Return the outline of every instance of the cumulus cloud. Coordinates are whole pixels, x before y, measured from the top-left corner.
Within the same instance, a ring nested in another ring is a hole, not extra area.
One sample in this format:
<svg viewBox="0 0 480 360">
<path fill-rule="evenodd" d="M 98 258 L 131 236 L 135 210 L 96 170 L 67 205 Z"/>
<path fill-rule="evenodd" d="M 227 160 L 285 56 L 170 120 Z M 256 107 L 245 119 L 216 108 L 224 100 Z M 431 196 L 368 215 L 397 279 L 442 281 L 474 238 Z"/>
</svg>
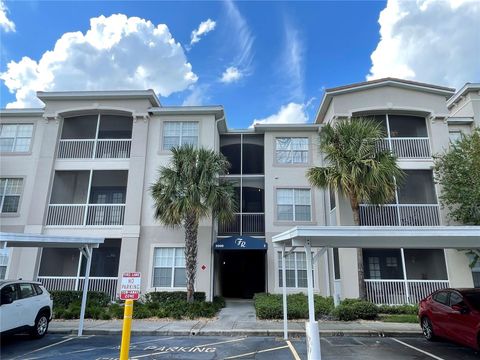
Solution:
<svg viewBox="0 0 480 360">
<path fill-rule="evenodd" d="M 480 77 L 480 67 L 478 61 L 480 54 L 480 2 L 464 0 L 446 0 L 442 1 L 428 0 L 409 1 L 395 0 L 389 0 L 384 10 L 380 13 L 379 20 L 381 38 L 375 50 L 371 55 L 372 66 L 366 80 L 390 76 L 411 79 L 456 87 L 462 86 L 465 82 L 478 81 Z"/>
<path fill-rule="evenodd" d="M 216 25 L 216 22 L 210 19 L 206 19 L 208 20 L 201 22 L 198 28 L 192 31 L 191 36 L 191 40 L 190 45 L 192 45 L 200 41 L 202 37 L 203 36 L 207 34 L 209 32 L 215 29 Z"/>
<path fill-rule="evenodd" d="M 16 101 L 7 105 L 7 107 L 25 107 L 42 105 L 36 97 L 36 91 L 79 90 L 152 89 L 161 96 L 168 96 L 173 93 L 184 90 L 196 82 L 198 78 L 187 59 L 181 45 L 173 38 L 166 24 L 154 25 L 150 21 L 136 17 L 127 17 L 121 13 L 107 17 L 102 16 L 90 19 L 90 29 L 84 34 L 80 32 L 65 33 L 56 43 L 53 50 L 46 51 L 38 61 L 25 56 L 18 62 L 12 61 L 7 65 L 7 69 L 0 77 L 11 92 L 16 94 Z"/>
<path fill-rule="evenodd" d="M 222 75 L 220 79 L 220 81 L 224 83 L 228 83 L 235 82 L 241 79 L 243 75 L 238 68 L 232 66 L 227 68 Z"/>
<path fill-rule="evenodd" d="M 248 24 L 233 1 L 225 1 L 227 21 L 229 28 L 225 33 L 232 34 L 228 44 L 232 48 L 231 52 L 235 55 L 234 56 L 229 66 L 227 67 L 222 76 L 230 69 L 235 69 L 238 79 L 249 75 L 252 73 L 253 51 L 254 37 Z"/>
<path fill-rule="evenodd" d="M 257 124 L 285 124 L 300 123 L 304 123 L 308 122 L 308 115 L 306 110 L 309 104 L 302 104 L 291 102 L 286 105 L 281 106 L 281 107 L 277 113 L 262 119 L 255 119 L 250 126 L 251 128 Z"/>
<path fill-rule="evenodd" d="M 196 85 L 191 89 L 190 93 L 184 100 L 182 104 L 182 106 L 200 106 L 206 103 L 210 98 L 208 95 L 208 90 L 210 86 L 208 84 L 205 84 L 201 85 Z"/>
<path fill-rule="evenodd" d="M 15 26 L 14 22 L 9 19 L 7 15 L 8 11 L 8 9 L 5 4 L 4 1 L 0 0 L 0 28 L 4 30 L 6 32 L 15 32 Z"/>
</svg>

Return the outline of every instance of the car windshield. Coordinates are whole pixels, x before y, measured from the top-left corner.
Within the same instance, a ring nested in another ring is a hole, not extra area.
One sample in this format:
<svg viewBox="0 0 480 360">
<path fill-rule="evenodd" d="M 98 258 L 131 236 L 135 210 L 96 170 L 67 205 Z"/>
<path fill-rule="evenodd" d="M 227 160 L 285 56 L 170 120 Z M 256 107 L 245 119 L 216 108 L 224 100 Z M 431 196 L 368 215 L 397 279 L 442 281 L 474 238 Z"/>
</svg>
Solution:
<svg viewBox="0 0 480 360">
<path fill-rule="evenodd" d="M 466 297 L 468 301 L 475 309 L 480 311 L 480 292 L 474 292 L 470 293 L 464 293 L 465 299 Z"/>
</svg>

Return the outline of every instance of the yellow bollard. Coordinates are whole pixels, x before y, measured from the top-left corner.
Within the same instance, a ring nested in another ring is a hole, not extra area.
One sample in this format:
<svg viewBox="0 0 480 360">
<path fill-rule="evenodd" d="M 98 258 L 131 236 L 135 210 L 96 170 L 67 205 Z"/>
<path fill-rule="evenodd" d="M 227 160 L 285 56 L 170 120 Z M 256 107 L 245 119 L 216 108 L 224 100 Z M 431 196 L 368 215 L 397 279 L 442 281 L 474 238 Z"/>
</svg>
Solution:
<svg viewBox="0 0 480 360">
<path fill-rule="evenodd" d="M 124 316 L 122 332 L 122 338 L 120 352 L 120 360 L 128 360 L 129 356 L 130 340 L 131 330 L 131 326 L 133 310 L 133 300 L 125 300 Z"/>
</svg>

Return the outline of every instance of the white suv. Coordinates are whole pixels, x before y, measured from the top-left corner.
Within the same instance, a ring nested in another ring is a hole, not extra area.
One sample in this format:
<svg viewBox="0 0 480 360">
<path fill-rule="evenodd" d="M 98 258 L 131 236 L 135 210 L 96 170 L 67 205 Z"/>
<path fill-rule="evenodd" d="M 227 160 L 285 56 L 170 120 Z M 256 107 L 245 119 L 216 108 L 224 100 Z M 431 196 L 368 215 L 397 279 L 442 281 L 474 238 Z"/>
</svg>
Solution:
<svg viewBox="0 0 480 360">
<path fill-rule="evenodd" d="M 38 282 L 18 280 L 0 280 L 0 332 L 2 335 L 6 333 L 15 333 L 27 331 L 35 338 L 43 337 L 47 332 L 49 323 L 52 318 L 52 310 L 53 302 L 50 295 L 46 289 Z"/>
</svg>

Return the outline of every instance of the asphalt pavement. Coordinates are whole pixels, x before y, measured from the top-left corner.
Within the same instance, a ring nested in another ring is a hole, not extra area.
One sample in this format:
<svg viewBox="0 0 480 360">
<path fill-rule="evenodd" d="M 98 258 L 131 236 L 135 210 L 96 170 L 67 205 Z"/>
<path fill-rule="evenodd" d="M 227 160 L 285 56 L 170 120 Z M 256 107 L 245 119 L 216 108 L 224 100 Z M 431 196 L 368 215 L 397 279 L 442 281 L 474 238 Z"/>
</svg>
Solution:
<svg viewBox="0 0 480 360">
<path fill-rule="evenodd" d="M 186 336 L 133 336 L 131 342 L 130 359 L 143 359 L 147 360 L 158 359 L 206 360 L 227 359 L 249 359 L 262 360 L 266 359 L 285 360 L 292 360 L 306 359 L 306 351 L 305 337 L 294 338 L 287 342 L 281 338 L 267 337 L 216 337 Z M 417 337 L 388 338 L 384 337 L 321 337 L 322 360 L 356 359 L 379 359 L 398 360 L 402 359 L 431 360 L 479 360 L 480 354 L 470 349 L 447 342 L 437 342 L 431 343 Z M 50 359 L 74 360 L 79 359 L 111 360 L 118 359 L 119 353 L 120 335 L 93 335 L 81 337 L 48 334 L 43 339 L 33 340 L 23 335 L 17 335 L 1 339 L 0 358 L 5 360 Z"/>
</svg>

